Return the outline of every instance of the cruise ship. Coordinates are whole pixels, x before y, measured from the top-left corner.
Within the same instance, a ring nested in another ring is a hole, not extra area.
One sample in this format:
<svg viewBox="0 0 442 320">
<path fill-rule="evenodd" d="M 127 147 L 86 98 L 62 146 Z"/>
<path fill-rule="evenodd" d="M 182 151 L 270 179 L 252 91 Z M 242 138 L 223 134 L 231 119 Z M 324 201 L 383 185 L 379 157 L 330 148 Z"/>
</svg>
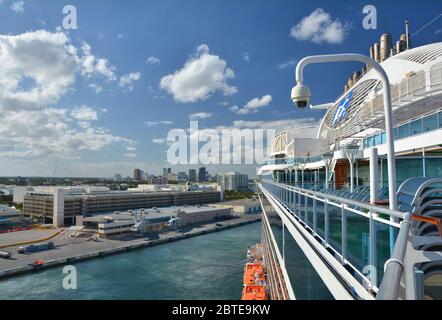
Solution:
<svg viewBox="0 0 442 320">
<path fill-rule="evenodd" d="M 263 264 L 265 269 L 267 297 L 273 300 L 314 299 L 361 300 L 401 300 L 442 299 L 442 42 L 410 48 L 408 36 L 403 34 L 395 44 L 388 33 L 370 48 L 370 55 L 374 62 L 366 65 L 350 77 L 344 89 L 334 103 L 309 108 L 323 108 L 325 113 L 318 126 L 315 137 L 301 136 L 293 129 L 277 133 L 273 138 L 269 159 L 258 168 L 259 181 L 259 196 L 263 210 L 262 233 Z M 380 73 L 373 68 L 375 63 L 383 69 L 389 81 L 390 92 L 387 96 Z M 389 174 L 388 168 L 395 163 L 395 174 Z M 390 96 L 390 104 L 383 102 Z"/>
</svg>

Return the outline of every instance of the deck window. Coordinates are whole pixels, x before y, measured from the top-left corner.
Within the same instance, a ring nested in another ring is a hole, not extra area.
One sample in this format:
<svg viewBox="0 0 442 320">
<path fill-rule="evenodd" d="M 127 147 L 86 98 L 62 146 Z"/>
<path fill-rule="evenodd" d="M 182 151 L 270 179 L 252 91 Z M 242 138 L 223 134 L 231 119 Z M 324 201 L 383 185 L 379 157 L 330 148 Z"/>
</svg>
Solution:
<svg viewBox="0 0 442 320">
<path fill-rule="evenodd" d="M 399 128 L 399 138 L 405 138 L 410 136 L 410 126 L 408 122 L 407 124 L 401 125 Z"/>
<path fill-rule="evenodd" d="M 422 132 L 422 119 L 417 119 L 419 120 L 412 121 L 410 124 L 410 136 L 411 136 L 423 133 Z"/>
<path fill-rule="evenodd" d="M 426 132 L 430 131 L 435 130 L 438 128 L 438 115 L 436 114 L 425 117 L 423 120 L 423 131 Z"/>
</svg>

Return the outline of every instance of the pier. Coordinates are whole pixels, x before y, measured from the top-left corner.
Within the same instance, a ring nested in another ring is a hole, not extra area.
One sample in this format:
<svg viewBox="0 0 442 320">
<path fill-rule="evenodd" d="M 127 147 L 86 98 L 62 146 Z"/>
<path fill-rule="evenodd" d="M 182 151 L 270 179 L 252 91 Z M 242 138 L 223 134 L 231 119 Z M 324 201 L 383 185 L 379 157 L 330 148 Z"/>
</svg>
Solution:
<svg viewBox="0 0 442 320">
<path fill-rule="evenodd" d="M 100 239 L 98 242 L 86 240 L 80 243 L 68 242 L 63 239 L 56 240 L 55 249 L 36 253 L 29 255 L 18 255 L 15 247 L 8 250 L 14 249 L 12 259 L 5 259 L 0 261 L 0 279 L 10 277 L 29 272 L 40 271 L 44 269 L 70 264 L 74 264 L 78 262 L 122 253 L 134 250 L 177 241 L 213 232 L 219 232 L 228 229 L 256 222 L 261 220 L 261 215 L 247 215 L 242 217 L 221 221 L 215 221 L 202 225 L 197 225 L 176 230 L 156 234 L 149 237 L 129 238 L 122 237 L 111 239 Z M 36 266 L 32 264 L 37 260 L 42 260 L 45 262 Z"/>
</svg>

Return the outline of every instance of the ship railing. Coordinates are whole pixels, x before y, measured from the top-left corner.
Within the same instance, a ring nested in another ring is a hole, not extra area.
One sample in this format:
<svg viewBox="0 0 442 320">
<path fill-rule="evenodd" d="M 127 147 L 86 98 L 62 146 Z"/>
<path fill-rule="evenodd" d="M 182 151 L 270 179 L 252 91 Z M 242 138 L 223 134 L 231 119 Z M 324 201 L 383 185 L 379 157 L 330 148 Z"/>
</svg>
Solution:
<svg viewBox="0 0 442 320">
<path fill-rule="evenodd" d="M 260 187 L 269 193 L 308 231 L 325 247 L 329 250 L 340 263 L 352 271 L 352 275 L 379 299 L 399 299 L 401 295 L 400 286 L 406 272 L 412 272 L 404 263 L 406 249 L 411 237 L 410 233 L 411 213 L 390 210 L 384 207 L 374 205 L 364 202 L 339 197 L 333 195 L 266 180 L 260 183 Z"/>
</svg>

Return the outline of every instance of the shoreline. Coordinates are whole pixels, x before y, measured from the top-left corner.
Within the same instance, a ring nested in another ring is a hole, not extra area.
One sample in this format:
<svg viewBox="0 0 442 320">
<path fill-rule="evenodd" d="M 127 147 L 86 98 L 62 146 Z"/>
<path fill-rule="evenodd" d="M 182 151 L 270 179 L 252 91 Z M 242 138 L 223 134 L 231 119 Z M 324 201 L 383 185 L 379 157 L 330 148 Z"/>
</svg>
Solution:
<svg viewBox="0 0 442 320">
<path fill-rule="evenodd" d="M 212 224 L 204 228 L 162 238 L 150 240 L 136 240 L 132 243 L 125 245 L 121 245 L 109 248 L 71 256 L 48 260 L 42 264 L 37 266 L 27 264 L 18 267 L 0 270 L 0 281 L 9 278 L 32 272 L 38 272 L 47 269 L 89 260 L 123 253 L 154 246 L 186 239 L 202 235 L 225 230 L 261 221 L 261 215 L 252 218 L 246 217 L 237 218 L 236 221 L 224 222 L 224 226 L 216 226 Z"/>
</svg>

